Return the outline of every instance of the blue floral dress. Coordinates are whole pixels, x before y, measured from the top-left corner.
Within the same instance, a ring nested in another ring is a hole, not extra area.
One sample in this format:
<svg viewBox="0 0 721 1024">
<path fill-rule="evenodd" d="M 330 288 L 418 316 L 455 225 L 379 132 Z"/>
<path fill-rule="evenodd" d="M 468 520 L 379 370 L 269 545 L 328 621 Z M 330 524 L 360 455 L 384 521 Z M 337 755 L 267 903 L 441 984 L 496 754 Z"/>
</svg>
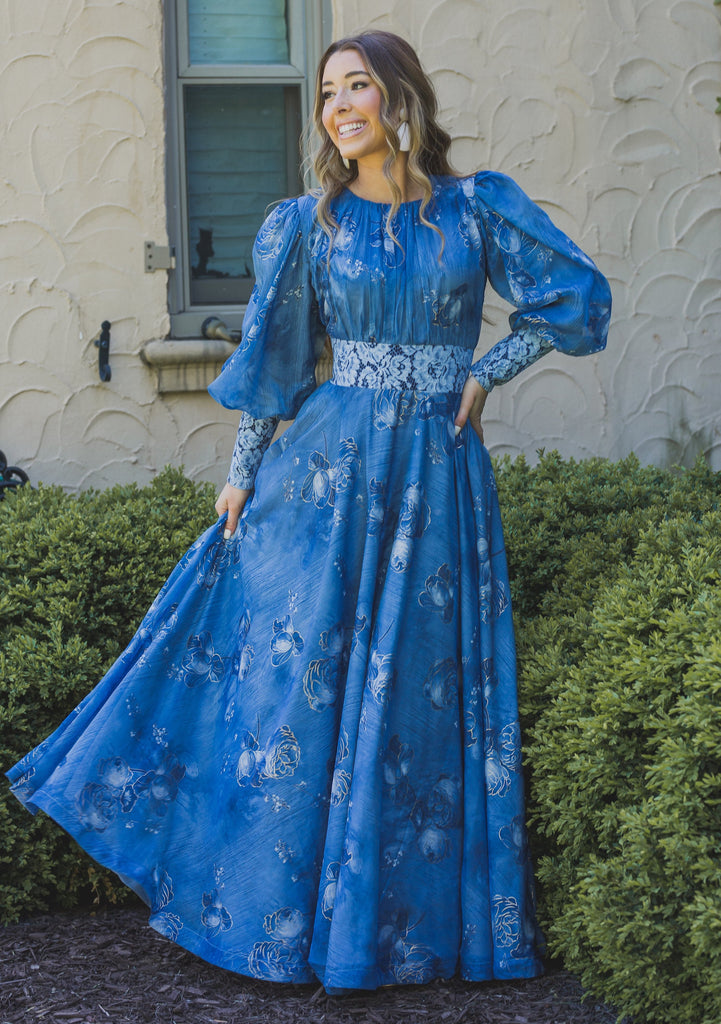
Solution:
<svg viewBox="0 0 721 1024">
<path fill-rule="evenodd" d="M 150 905 L 152 927 L 215 964 L 254 977 L 299 983 L 319 979 L 329 991 L 461 975 L 469 980 L 528 977 L 541 971 L 524 817 L 514 643 L 508 579 L 495 484 L 487 451 L 467 427 L 456 438 L 453 421 L 479 332 L 486 279 L 516 305 L 510 338 L 536 353 L 552 347 L 577 355 L 603 348 L 611 303 L 607 285 L 594 266 L 507 177 L 484 172 L 468 179 L 436 179 L 427 217 L 438 232 L 421 223 L 418 202 L 401 205 L 389 238 L 386 207 L 343 193 L 332 205 L 338 226 L 332 246 L 313 218 L 314 198 L 286 201 L 269 216 L 256 241 L 256 284 L 239 346 L 210 390 L 221 403 L 245 410 L 238 481 L 250 483 L 259 462 L 250 435 L 267 439 L 267 426 L 281 416 L 295 422 L 262 456 L 252 497 L 231 540 L 223 540 L 223 519 L 208 529 L 181 559 L 119 661 L 59 729 L 9 772 L 15 794 L 33 811 L 46 810 L 97 860 L 113 869 Z M 334 377 L 316 390 L 313 370 L 327 333 L 334 342 Z M 472 370 L 491 387 L 498 351 Z"/>
</svg>

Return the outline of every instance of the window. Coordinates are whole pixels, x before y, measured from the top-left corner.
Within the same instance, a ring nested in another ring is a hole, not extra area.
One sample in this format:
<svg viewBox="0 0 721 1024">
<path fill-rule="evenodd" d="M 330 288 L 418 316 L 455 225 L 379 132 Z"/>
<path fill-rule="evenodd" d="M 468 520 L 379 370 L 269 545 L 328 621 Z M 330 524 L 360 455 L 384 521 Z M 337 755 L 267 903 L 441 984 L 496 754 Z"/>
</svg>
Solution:
<svg viewBox="0 0 721 1024">
<path fill-rule="evenodd" d="M 252 288 L 252 243 L 270 203 L 302 191 L 299 144 L 302 126 L 311 110 L 315 67 L 330 38 L 330 0 L 176 0 L 168 0 L 166 29 L 169 130 L 169 233 L 177 264 L 170 276 L 169 302 L 174 337 L 200 337 L 200 323 L 211 313 L 217 314 L 232 328 L 238 328 Z"/>
</svg>

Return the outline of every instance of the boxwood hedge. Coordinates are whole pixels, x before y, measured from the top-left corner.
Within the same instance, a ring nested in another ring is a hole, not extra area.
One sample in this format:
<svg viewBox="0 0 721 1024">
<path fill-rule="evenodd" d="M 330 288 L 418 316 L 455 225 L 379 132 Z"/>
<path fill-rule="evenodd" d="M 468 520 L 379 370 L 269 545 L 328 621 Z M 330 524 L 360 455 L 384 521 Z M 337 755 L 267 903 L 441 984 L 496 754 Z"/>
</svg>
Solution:
<svg viewBox="0 0 721 1024">
<path fill-rule="evenodd" d="M 721 694 L 721 477 L 702 464 L 680 472 L 640 466 L 636 459 L 575 461 L 543 452 L 537 466 L 503 459 L 496 468 L 509 556 L 519 652 L 521 709 L 525 731 L 532 847 L 537 861 L 540 913 L 551 951 L 580 973 L 586 986 L 641 1024 L 717 1024 L 721 1017 L 721 726 L 718 713 Z M 168 469 L 148 489 L 122 488 L 70 496 L 54 488 L 24 489 L 0 504 L 0 758 L 6 767 L 60 722 L 118 654 L 178 556 L 212 519 L 212 491 Z M 0 913 L 6 921 L 48 907 L 70 907 L 94 892 L 96 899 L 119 899 L 122 888 L 87 859 L 44 815 L 32 820 L 3 786 L 0 792 L 0 827 L 6 840 L 0 854 Z"/>
<path fill-rule="evenodd" d="M 598 460 L 573 464 L 550 454 L 533 470 L 522 462 L 501 466 L 499 481 L 516 602 L 520 664 L 520 690 L 531 791 L 529 807 L 540 894 L 540 913 L 551 951 L 581 975 L 586 986 L 641 1024 L 717 1024 L 721 1017 L 721 478 L 700 463 L 682 474 L 641 467 L 633 458 L 614 464 Z"/>
<path fill-rule="evenodd" d="M 57 487 L 22 488 L 0 503 L 0 769 L 5 769 L 52 731 L 98 680 L 127 644 L 137 623 L 182 552 L 214 518 L 212 488 L 192 484 L 180 471 L 167 469 L 148 488 L 126 487 L 68 495 Z M 30 816 L 9 792 L 4 778 L 0 790 L 0 921 L 9 922 L 24 914 L 53 907 L 68 908 L 89 898 L 119 900 L 126 890 L 108 873 L 99 869 L 45 815 Z"/>
</svg>

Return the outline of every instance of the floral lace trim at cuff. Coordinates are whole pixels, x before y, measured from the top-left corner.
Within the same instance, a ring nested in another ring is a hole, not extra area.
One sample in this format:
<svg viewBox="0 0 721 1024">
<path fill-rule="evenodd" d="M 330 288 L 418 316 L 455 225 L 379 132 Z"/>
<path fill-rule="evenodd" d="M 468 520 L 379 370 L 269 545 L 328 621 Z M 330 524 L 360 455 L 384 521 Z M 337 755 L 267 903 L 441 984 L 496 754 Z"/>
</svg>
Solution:
<svg viewBox="0 0 721 1024">
<path fill-rule="evenodd" d="M 479 360 L 471 366 L 471 372 L 480 385 L 489 393 L 496 384 L 506 383 L 523 370 L 534 363 L 554 347 L 550 341 L 530 331 L 518 331 L 509 335 L 494 346 Z"/>
<path fill-rule="evenodd" d="M 236 488 L 252 489 L 262 457 L 270 442 L 279 420 L 278 416 L 255 418 L 242 411 L 227 482 Z"/>
</svg>

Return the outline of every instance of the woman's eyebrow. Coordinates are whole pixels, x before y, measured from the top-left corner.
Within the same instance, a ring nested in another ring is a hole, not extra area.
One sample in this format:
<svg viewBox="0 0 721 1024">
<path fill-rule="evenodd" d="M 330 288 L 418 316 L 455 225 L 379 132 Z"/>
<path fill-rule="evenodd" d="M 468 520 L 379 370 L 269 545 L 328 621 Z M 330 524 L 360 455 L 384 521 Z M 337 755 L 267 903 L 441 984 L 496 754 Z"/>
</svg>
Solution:
<svg viewBox="0 0 721 1024">
<path fill-rule="evenodd" d="M 356 71 L 351 71 L 347 73 L 344 77 L 347 79 L 354 76 L 359 75 L 366 75 L 369 73 L 363 70 Z M 333 84 L 332 80 L 326 80 L 321 84 L 324 86 Z"/>
</svg>

